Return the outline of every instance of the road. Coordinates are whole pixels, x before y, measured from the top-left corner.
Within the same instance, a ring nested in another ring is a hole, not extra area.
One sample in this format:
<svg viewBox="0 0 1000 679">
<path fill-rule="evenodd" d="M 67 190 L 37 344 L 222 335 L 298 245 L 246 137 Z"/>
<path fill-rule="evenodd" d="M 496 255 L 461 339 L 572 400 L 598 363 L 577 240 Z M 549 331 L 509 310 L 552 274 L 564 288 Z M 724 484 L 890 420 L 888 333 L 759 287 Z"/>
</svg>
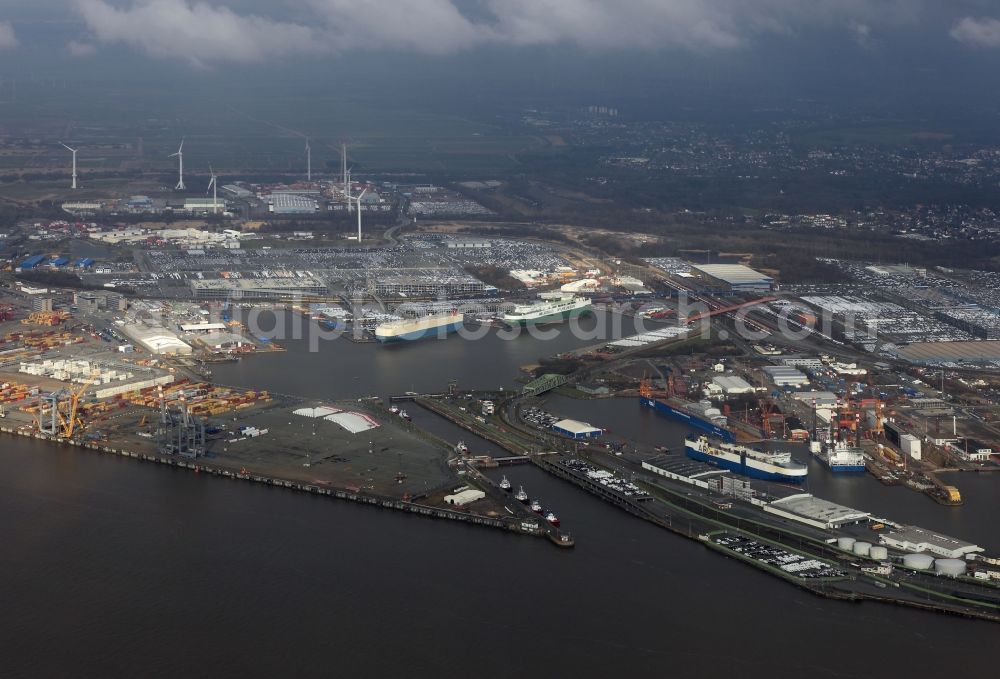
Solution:
<svg viewBox="0 0 1000 679">
<path fill-rule="evenodd" d="M 388 228 L 383 234 L 383 239 L 389 242 L 390 245 L 394 246 L 398 244 L 397 236 L 403 227 L 408 224 L 410 220 L 405 214 L 401 214 L 396 224 Z"/>
</svg>

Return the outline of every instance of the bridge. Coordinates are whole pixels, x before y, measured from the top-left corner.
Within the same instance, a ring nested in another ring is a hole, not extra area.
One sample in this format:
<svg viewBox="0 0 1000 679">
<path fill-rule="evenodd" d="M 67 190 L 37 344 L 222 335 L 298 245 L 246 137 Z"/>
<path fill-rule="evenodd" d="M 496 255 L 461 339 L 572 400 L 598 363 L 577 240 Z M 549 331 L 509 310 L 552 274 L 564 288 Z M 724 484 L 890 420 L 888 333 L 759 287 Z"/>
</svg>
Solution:
<svg viewBox="0 0 1000 679">
<path fill-rule="evenodd" d="M 530 382 L 523 387 L 521 391 L 521 396 L 526 397 L 536 396 L 554 389 L 567 383 L 567 379 L 566 375 L 548 373 Z"/>
<path fill-rule="evenodd" d="M 743 309 L 774 301 L 778 298 L 772 297 L 764 297 L 759 299 L 737 304 L 713 309 L 710 311 L 697 313 L 686 320 L 689 325 L 705 318 L 710 318 L 715 316 L 729 313 Z"/>
<path fill-rule="evenodd" d="M 498 466 L 504 466 L 530 463 L 532 455 L 525 454 L 523 455 L 514 455 L 503 457 L 494 457 L 493 460 Z M 561 454 L 557 451 L 549 451 L 532 454 L 535 457 L 557 456 Z"/>
</svg>

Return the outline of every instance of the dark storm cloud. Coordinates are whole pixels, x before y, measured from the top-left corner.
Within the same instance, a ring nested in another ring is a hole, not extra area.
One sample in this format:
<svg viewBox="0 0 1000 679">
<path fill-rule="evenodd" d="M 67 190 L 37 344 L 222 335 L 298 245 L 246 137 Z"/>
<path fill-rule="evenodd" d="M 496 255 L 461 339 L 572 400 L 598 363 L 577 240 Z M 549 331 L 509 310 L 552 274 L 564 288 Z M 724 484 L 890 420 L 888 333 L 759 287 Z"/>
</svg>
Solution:
<svg viewBox="0 0 1000 679">
<path fill-rule="evenodd" d="M 990 16 L 991 3 L 984 0 L 695 0 L 54 0 L 55 5 L 72 8 L 82 24 L 82 32 L 66 50 L 74 56 L 89 56 L 99 46 L 121 45 L 156 58 L 182 59 L 194 64 L 254 63 L 286 57 L 335 55 L 357 50 L 444 55 L 482 48 L 565 46 L 591 51 L 686 51 L 694 53 L 726 53 L 750 51 L 780 40 L 838 39 L 854 49 L 866 50 L 881 44 L 883 35 L 913 36 L 913 43 L 929 35 L 939 43 L 980 47 L 1000 47 L 1000 21 Z M 15 25 L 0 23 L 0 46 L 16 46 Z M 45 10 L 29 0 L 10 0 L 14 17 L 19 7 L 37 15 Z"/>
</svg>

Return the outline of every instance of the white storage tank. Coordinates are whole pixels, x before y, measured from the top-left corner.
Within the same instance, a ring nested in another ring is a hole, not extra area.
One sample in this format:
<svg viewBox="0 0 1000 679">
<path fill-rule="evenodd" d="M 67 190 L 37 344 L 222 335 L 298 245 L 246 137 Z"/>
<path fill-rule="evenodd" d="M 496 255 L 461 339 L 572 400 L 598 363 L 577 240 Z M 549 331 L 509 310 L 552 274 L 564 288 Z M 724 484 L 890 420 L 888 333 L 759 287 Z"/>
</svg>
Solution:
<svg viewBox="0 0 1000 679">
<path fill-rule="evenodd" d="M 915 570 L 926 570 L 932 567 L 934 563 L 934 558 L 926 554 L 906 554 L 903 559 L 903 565 L 907 568 Z"/>
<path fill-rule="evenodd" d="M 846 551 L 852 551 L 855 543 L 856 543 L 856 539 L 852 537 L 839 537 L 837 540 L 837 545 L 839 549 Z"/>
<path fill-rule="evenodd" d="M 876 560 L 883 561 L 888 558 L 888 552 L 886 547 L 878 545 L 873 545 L 870 549 L 869 554 L 870 558 Z"/>
<path fill-rule="evenodd" d="M 868 556 L 870 553 L 870 551 L 872 544 L 868 542 L 857 541 L 853 546 L 853 551 L 855 555 L 862 556 Z"/>
<path fill-rule="evenodd" d="M 936 575 L 942 575 L 952 577 L 957 577 L 966 574 L 966 562 L 960 559 L 936 559 L 934 563 L 935 571 Z"/>
</svg>

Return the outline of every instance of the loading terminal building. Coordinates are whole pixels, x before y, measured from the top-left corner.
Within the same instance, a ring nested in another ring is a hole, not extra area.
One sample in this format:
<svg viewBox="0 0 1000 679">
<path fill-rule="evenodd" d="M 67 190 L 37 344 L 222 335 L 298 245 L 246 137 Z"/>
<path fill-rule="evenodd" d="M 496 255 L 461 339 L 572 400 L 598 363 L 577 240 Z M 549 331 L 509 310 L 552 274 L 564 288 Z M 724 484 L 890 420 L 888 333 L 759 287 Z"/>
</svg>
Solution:
<svg viewBox="0 0 1000 679">
<path fill-rule="evenodd" d="M 717 290 L 733 292 L 768 292 L 774 288 L 774 279 L 743 265 L 731 264 L 706 264 L 692 266 L 692 273 L 708 287 Z"/>
<path fill-rule="evenodd" d="M 797 369 L 789 366 L 765 366 L 761 370 L 767 374 L 770 379 L 776 387 L 797 387 L 809 385 L 809 379 L 804 373 Z"/>
<path fill-rule="evenodd" d="M 183 341 L 175 334 L 160 326 L 151 326 L 139 324 L 132 324 L 121 327 L 123 332 L 136 343 L 151 353 L 157 355 L 191 355 L 192 347 Z"/>
<path fill-rule="evenodd" d="M 821 529 L 833 529 L 848 525 L 852 525 L 870 521 L 870 513 L 857 510 L 818 498 L 810 494 L 799 493 L 776 500 L 762 506 L 765 512 Z"/>
<path fill-rule="evenodd" d="M 983 552 L 983 548 L 979 546 L 914 526 L 902 526 L 879 535 L 879 542 L 889 547 L 912 553 L 928 552 L 944 558 L 965 558 L 973 554 Z"/>
<path fill-rule="evenodd" d="M 718 387 L 725 395 L 739 395 L 755 393 L 755 388 L 745 380 L 738 376 L 717 376 L 712 379 L 712 383 Z"/>
<path fill-rule="evenodd" d="M 376 294 L 381 295 L 394 296 L 398 295 L 414 297 L 426 297 L 444 295 L 481 295 L 485 293 L 487 286 L 482 282 L 470 276 L 453 275 L 449 273 L 432 271 L 422 275 L 409 274 L 391 275 L 383 275 L 377 279 L 374 286 Z"/>
<path fill-rule="evenodd" d="M 603 432 L 601 429 L 594 427 L 588 423 L 581 422 L 569 419 L 564 419 L 555 423 L 550 427 L 553 431 L 560 435 L 579 440 L 600 436 Z"/>
<path fill-rule="evenodd" d="M 319 279 L 312 277 L 298 277 L 295 278 L 191 280 L 190 285 L 193 296 L 198 299 L 237 299 L 278 300 L 328 295 L 328 287 Z"/>
<path fill-rule="evenodd" d="M 269 205 L 269 210 L 276 215 L 297 215 L 312 214 L 318 211 L 319 207 L 316 200 L 304 195 L 273 192 Z"/>
<path fill-rule="evenodd" d="M 683 456 L 662 454 L 652 458 L 642 461 L 642 468 L 669 479 L 686 483 L 705 489 L 715 485 L 713 478 L 727 474 L 730 472 Z"/>
</svg>

